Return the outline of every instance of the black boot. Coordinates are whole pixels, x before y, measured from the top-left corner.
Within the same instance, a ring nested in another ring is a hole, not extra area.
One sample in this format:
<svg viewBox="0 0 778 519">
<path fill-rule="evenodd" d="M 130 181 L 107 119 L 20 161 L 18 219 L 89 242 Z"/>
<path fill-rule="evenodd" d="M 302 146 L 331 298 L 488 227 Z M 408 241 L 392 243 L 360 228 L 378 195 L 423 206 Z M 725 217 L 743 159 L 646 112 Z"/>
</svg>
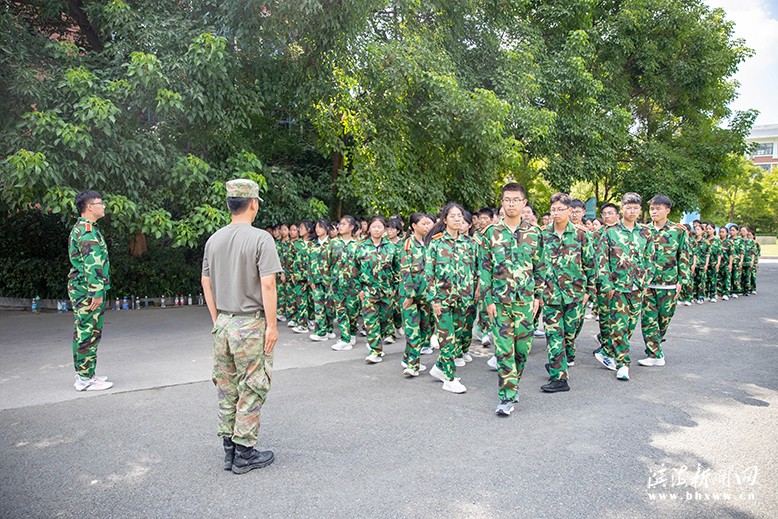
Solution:
<svg viewBox="0 0 778 519">
<path fill-rule="evenodd" d="M 225 453 L 224 464 L 224 470 L 231 470 L 235 453 L 235 445 L 230 437 L 225 436 L 223 439 L 223 445 Z"/>
<path fill-rule="evenodd" d="M 234 474 L 242 474 L 247 472 L 256 468 L 261 468 L 270 465 L 274 460 L 274 455 L 272 451 L 259 451 L 252 447 L 246 447 L 236 443 L 236 451 L 231 469 Z"/>
<path fill-rule="evenodd" d="M 554 380 L 545 385 L 541 386 L 542 391 L 547 392 L 552 392 L 569 391 L 570 389 L 567 380 Z"/>
</svg>

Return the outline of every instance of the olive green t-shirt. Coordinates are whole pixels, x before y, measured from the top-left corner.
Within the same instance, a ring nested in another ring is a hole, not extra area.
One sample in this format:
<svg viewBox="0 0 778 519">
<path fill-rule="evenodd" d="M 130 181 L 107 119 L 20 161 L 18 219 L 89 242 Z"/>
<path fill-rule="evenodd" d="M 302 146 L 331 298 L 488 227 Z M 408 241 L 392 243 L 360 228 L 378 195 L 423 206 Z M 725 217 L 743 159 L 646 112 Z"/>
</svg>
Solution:
<svg viewBox="0 0 778 519">
<path fill-rule="evenodd" d="M 217 310 L 231 313 L 251 313 L 263 309 L 260 277 L 274 275 L 282 271 L 274 240 L 269 233 L 248 224 L 230 224 L 214 233 L 208 240 L 205 246 L 202 268 L 202 275 L 210 278 Z"/>
</svg>

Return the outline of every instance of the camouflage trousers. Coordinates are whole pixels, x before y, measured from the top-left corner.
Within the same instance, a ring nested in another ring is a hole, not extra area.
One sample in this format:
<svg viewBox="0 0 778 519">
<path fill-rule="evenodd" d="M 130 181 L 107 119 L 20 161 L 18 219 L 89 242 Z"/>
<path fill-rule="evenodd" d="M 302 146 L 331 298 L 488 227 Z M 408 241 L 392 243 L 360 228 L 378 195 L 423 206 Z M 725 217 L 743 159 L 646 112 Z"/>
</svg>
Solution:
<svg viewBox="0 0 778 519">
<path fill-rule="evenodd" d="M 357 334 L 357 321 L 360 310 L 360 302 L 358 297 L 356 288 L 343 286 L 336 284 L 333 289 L 335 312 L 338 328 L 340 332 L 340 339 L 345 342 L 349 342 L 352 336 Z"/>
<path fill-rule="evenodd" d="M 533 322 L 533 307 L 531 301 L 523 302 L 523 301 L 505 305 L 497 303 L 493 329 L 495 353 L 498 364 L 498 395 L 500 400 L 515 401 L 517 397 L 518 387 L 532 344 L 534 327 Z"/>
<path fill-rule="evenodd" d="M 459 354 L 456 356 L 461 357 L 463 354 L 468 353 L 473 339 L 473 329 L 477 315 L 477 307 L 474 303 L 465 308 L 465 326 L 458 338 Z"/>
<path fill-rule="evenodd" d="M 693 280 L 691 275 L 689 281 L 686 283 L 682 284 L 682 288 L 680 296 L 680 301 L 692 301 L 693 297 Z"/>
<path fill-rule="evenodd" d="M 641 329 L 646 348 L 645 352 L 648 357 L 655 358 L 664 358 L 661 344 L 665 336 L 671 320 L 676 310 L 676 293 L 675 289 L 665 290 L 648 288 L 643 297 L 641 320 Z"/>
<path fill-rule="evenodd" d="M 614 356 L 612 342 L 610 336 L 611 321 L 612 321 L 608 308 L 609 303 L 605 294 L 598 288 L 595 298 L 595 307 L 598 317 L 599 339 L 601 353 L 611 358 Z"/>
<path fill-rule="evenodd" d="M 733 263 L 731 271 L 731 278 L 730 289 L 732 294 L 737 294 L 741 293 L 741 286 L 742 270 L 738 260 Z"/>
<path fill-rule="evenodd" d="M 483 297 L 478 300 L 477 306 L 477 315 L 476 324 L 481 336 L 491 332 L 492 324 L 491 320 L 489 317 L 486 308 L 486 302 Z"/>
<path fill-rule="evenodd" d="M 271 385 L 273 361 L 273 353 L 265 354 L 264 350 L 266 322 L 260 311 L 257 315 L 235 315 L 220 313 L 212 330 L 214 363 L 212 379 L 217 389 L 219 412 L 219 422 L 217 434 L 224 437 L 231 437 L 235 443 L 248 447 L 255 446 L 260 426 L 260 410 L 265 401 Z"/>
<path fill-rule="evenodd" d="M 608 311 L 611 318 L 611 329 L 610 338 L 613 350 L 615 363 L 617 368 L 630 365 L 629 353 L 630 347 L 629 341 L 636 327 L 642 308 L 642 291 L 633 291 L 628 293 L 616 292 L 609 302 Z"/>
<path fill-rule="evenodd" d="M 288 301 L 289 303 L 290 318 L 300 325 L 305 326 L 309 319 L 309 313 L 308 304 L 310 291 L 308 283 L 304 281 L 296 281 L 290 284 L 291 288 Z"/>
<path fill-rule="evenodd" d="M 74 330 L 72 346 L 74 366 L 76 373 L 83 378 L 92 378 L 95 374 L 97 355 L 97 349 L 101 339 L 106 303 L 105 297 L 99 308 L 94 311 L 90 310 L 91 299 L 85 292 L 76 290 L 69 286 L 69 296 L 74 315 Z"/>
<path fill-rule="evenodd" d="M 389 291 L 373 288 L 365 291 L 364 301 L 362 301 L 362 313 L 367 335 L 368 346 L 372 354 L 383 356 L 383 338 L 387 336 L 387 323 L 391 326 L 392 299 L 393 293 Z"/>
<path fill-rule="evenodd" d="M 430 338 L 432 334 L 431 313 L 431 309 L 427 303 L 421 299 L 414 299 L 408 308 L 402 310 L 406 340 L 406 345 L 403 357 L 403 360 L 410 369 L 418 370 L 420 363 L 420 350 L 424 347 L 429 346 Z"/>
<path fill-rule="evenodd" d="M 568 363 L 575 360 L 575 341 L 580 325 L 583 321 L 586 305 L 581 300 L 565 304 L 543 304 L 543 314 L 549 364 L 550 380 L 568 380 Z"/>
<path fill-rule="evenodd" d="M 693 276 L 693 283 L 692 294 L 694 299 L 701 299 L 705 298 L 706 281 L 707 275 L 707 271 L 699 268 L 694 271 Z"/>
<path fill-rule="evenodd" d="M 754 291 L 754 286 L 755 286 L 753 273 L 752 272 L 753 269 L 750 266 L 746 265 L 742 268 L 741 280 L 740 287 L 743 294 L 749 294 Z"/>
<path fill-rule="evenodd" d="M 443 372 L 447 380 L 454 380 L 456 372 L 456 367 L 454 363 L 454 359 L 461 355 L 461 346 L 466 328 L 466 314 L 467 310 L 466 306 L 460 303 L 453 304 L 443 304 L 441 310 L 441 315 L 435 317 L 436 321 L 435 332 L 438 337 L 440 348 L 440 353 L 436 362 L 437 367 Z"/>
<path fill-rule="evenodd" d="M 706 273 L 705 286 L 705 292 L 704 296 L 710 299 L 715 298 L 717 294 L 718 276 L 719 276 L 718 269 L 714 266 L 710 266 Z"/>
<path fill-rule="evenodd" d="M 757 265 L 756 264 L 754 267 L 750 269 L 751 277 L 751 286 L 752 292 L 755 292 L 756 290 L 757 267 Z"/>
<path fill-rule="evenodd" d="M 719 270 L 719 274 L 717 280 L 718 285 L 717 289 L 718 293 L 723 296 L 727 296 L 731 295 L 730 285 L 731 277 L 731 272 L 729 269 L 728 264 L 723 263 Z"/>
<path fill-rule="evenodd" d="M 315 333 L 321 336 L 326 335 L 333 332 L 334 308 L 331 289 L 329 285 L 324 283 L 317 283 L 313 285 L 312 293 L 315 318 Z"/>
<path fill-rule="evenodd" d="M 284 283 L 281 279 L 281 273 L 276 274 L 277 300 L 277 312 L 279 316 L 283 315 L 284 316 L 288 316 L 288 294 L 287 296 L 288 283 Z"/>
</svg>

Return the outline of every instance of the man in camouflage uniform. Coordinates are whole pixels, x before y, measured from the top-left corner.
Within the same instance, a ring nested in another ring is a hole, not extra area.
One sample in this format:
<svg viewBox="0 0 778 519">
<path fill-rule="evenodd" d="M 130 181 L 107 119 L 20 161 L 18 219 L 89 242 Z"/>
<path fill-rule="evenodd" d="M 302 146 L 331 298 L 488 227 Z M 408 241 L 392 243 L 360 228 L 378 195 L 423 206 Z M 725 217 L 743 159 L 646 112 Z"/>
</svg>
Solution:
<svg viewBox="0 0 778 519">
<path fill-rule="evenodd" d="M 575 341 L 580 325 L 583 321 L 585 308 L 590 294 L 594 293 L 597 270 L 594 248 L 590 233 L 574 225 L 570 220 L 571 204 L 572 200 L 568 194 L 558 193 L 551 197 L 550 212 L 553 221 L 540 232 L 540 287 L 543 292 L 543 313 L 549 362 L 546 367 L 550 376 L 549 383 L 540 387 L 545 392 L 569 391 L 568 365 L 573 365 L 575 357 Z"/>
<path fill-rule="evenodd" d="M 729 300 L 730 294 L 731 264 L 732 263 L 731 256 L 731 242 L 727 228 L 723 226 L 719 228 L 719 238 L 721 245 L 721 266 L 719 270 L 717 291 L 722 297 L 723 302 Z"/>
<path fill-rule="evenodd" d="M 314 303 L 315 331 L 308 337 L 314 341 L 323 341 L 334 338 L 333 328 L 334 312 L 334 307 L 332 299 L 330 240 L 327 234 L 329 227 L 329 222 L 321 221 L 316 224 L 317 231 L 323 227 L 325 234 L 312 240 L 309 249 L 309 259 L 310 287 Z M 326 226 L 321 225 L 326 222 Z"/>
<path fill-rule="evenodd" d="M 330 249 L 331 267 L 330 273 L 335 307 L 335 314 L 340 334 L 340 340 L 333 345 L 332 349 L 339 351 L 351 350 L 356 342 L 357 324 L 360 309 L 356 276 L 354 268 L 356 252 L 360 242 L 351 235 L 358 226 L 353 218 L 349 216 L 341 219 L 338 228 L 341 235 L 331 241 Z M 344 239 L 344 234 L 348 236 L 348 240 Z"/>
<path fill-rule="evenodd" d="M 661 345 L 663 341 L 670 322 L 675 312 L 678 296 L 684 283 L 688 282 L 690 275 L 689 244 L 684 226 L 668 221 L 672 201 L 664 195 L 656 195 L 649 201 L 652 224 L 649 228 L 653 231 L 652 238 L 654 242 L 655 254 L 653 261 L 654 269 L 654 276 L 644 295 L 641 326 L 646 349 L 647 358 L 638 360 L 641 366 L 665 366 L 665 360 Z"/>
<path fill-rule="evenodd" d="M 729 227 L 731 246 L 731 257 L 732 261 L 731 272 L 731 280 L 730 287 L 732 298 L 737 299 L 738 295 L 741 291 L 741 285 L 742 267 L 744 255 L 744 243 L 739 233 L 740 229 L 738 225 L 734 224 Z"/>
<path fill-rule="evenodd" d="M 533 317 L 540 304 L 540 271 L 539 244 L 540 238 L 537 228 L 521 220 L 522 209 L 526 203 L 526 190 L 520 184 L 510 183 L 502 188 L 502 205 L 505 215 L 503 220 L 489 228 L 483 238 L 480 274 L 481 289 L 487 305 L 487 312 L 493 323 L 494 342 L 498 365 L 499 387 L 498 394 L 500 402 L 496 410 L 497 415 L 509 416 L 518 398 L 518 387 L 531 347 L 533 336 Z"/>
<path fill-rule="evenodd" d="M 613 347 L 610 332 L 610 326 L 612 318 L 608 311 L 608 301 L 600 284 L 599 274 L 596 282 L 595 309 L 598 316 L 598 322 L 599 332 L 595 337 L 599 346 L 593 353 L 599 362 L 609 369 L 615 370 Z M 595 245 L 595 254 L 597 257 L 597 263 L 599 266 L 604 259 L 599 256 L 599 244 L 603 239 L 603 234 L 607 228 L 619 223 L 619 209 L 615 204 L 607 203 L 601 207 L 601 216 L 603 220 L 603 227 L 593 234 L 593 241 Z"/>
<path fill-rule="evenodd" d="M 742 250 L 743 252 L 741 266 L 741 281 L 740 285 L 741 291 L 744 296 L 749 296 L 753 290 L 752 285 L 752 272 L 754 264 L 754 259 L 756 255 L 756 249 L 755 240 L 750 239 L 749 234 L 749 229 L 745 225 L 740 228 L 740 235 L 742 242 Z"/>
<path fill-rule="evenodd" d="M 704 228 L 700 225 L 695 227 L 695 234 L 692 249 L 692 253 L 694 257 L 693 264 L 693 297 L 698 305 L 704 303 L 705 289 L 705 283 L 708 269 L 710 268 L 710 245 Z"/>
<path fill-rule="evenodd" d="M 406 336 L 406 347 L 404 352 L 403 361 L 406 366 L 403 373 L 407 377 L 416 377 L 419 372 L 426 369 L 420 362 L 421 349 L 428 346 L 432 333 L 431 310 L 424 296 L 426 289 L 424 273 L 425 257 L 425 247 L 423 241 L 419 241 L 413 232 L 410 232 L 404 243 L 400 252 L 400 271 L 401 279 L 399 290 Z M 431 219 L 425 217 L 429 222 L 431 228 Z"/>
<path fill-rule="evenodd" d="M 68 292 L 74 314 L 73 357 L 76 372 L 74 386 L 77 391 L 93 391 L 109 389 L 113 384 L 104 377 L 95 375 L 97 349 L 102 335 L 103 321 L 106 299 L 106 294 L 110 287 L 110 265 L 106 243 L 95 222 L 105 215 L 105 207 L 100 194 L 94 191 L 84 191 L 76 196 L 75 205 L 80 215 L 70 234 L 68 251 L 70 260 L 72 266 L 68 278 Z"/>
<path fill-rule="evenodd" d="M 716 233 L 715 225 L 711 223 L 706 223 L 706 233 L 709 244 L 709 267 L 707 271 L 705 283 L 705 293 L 704 297 L 707 297 L 709 302 L 716 303 L 717 301 L 718 287 L 717 289 L 719 273 L 721 269 L 722 255 L 722 244 Z"/>
<path fill-rule="evenodd" d="M 225 454 L 224 469 L 240 474 L 269 465 L 274 459 L 273 451 L 260 451 L 255 448 L 260 425 L 260 411 L 270 389 L 273 363 L 273 350 L 278 337 L 276 314 L 277 303 L 276 276 L 282 269 L 272 237 L 266 232 L 251 225 L 259 210 L 258 184 L 250 180 L 238 179 L 226 183 L 227 204 L 232 216 L 231 223 L 214 233 L 208 240 L 205 246 L 202 268 L 202 287 L 213 324 L 213 381 L 217 388 L 219 404 L 219 424 L 217 434 L 222 437 Z"/>
<path fill-rule="evenodd" d="M 654 241 L 648 228 L 636 222 L 641 210 L 642 198 L 636 193 L 626 193 L 622 199 L 622 222 L 607 228 L 599 245 L 601 257 L 605 263 L 600 276 L 600 284 L 608 301 L 608 311 L 611 315 L 611 338 L 615 357 L 616 377 L 620 380 L 629 380 L 629 340 L 636 326 L 641 310 L 644 290 L 652 283 L 653 275 Z"/>
</svg>

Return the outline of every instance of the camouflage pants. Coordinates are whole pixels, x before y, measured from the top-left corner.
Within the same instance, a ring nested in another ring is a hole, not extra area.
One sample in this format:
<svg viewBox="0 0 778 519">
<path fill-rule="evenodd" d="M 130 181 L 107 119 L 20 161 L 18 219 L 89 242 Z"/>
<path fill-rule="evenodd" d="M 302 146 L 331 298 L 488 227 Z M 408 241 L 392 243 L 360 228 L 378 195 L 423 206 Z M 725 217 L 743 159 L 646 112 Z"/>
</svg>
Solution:
<svg viewBox="0 0 778 519">
<path fill-rule="evenodd" d="M 313 287 L 312 293 L 315 317 L 315 333 L 321 336 L 333 332 L 333 326 L 334 310 L 330 286 L 324 283 L 316 283 Z"/>
<path fill-rule="evenodd" d="M 421 348 L 428 346 L 432 334 L 431 323 L 431 310 L 428 304 L 423 299 L 414 299 L 408 308 L 402 310 L 406 340 L 406 346 L 403 357 L 403 360 L 410 369 L 418 370 L 420 363 L 420 352 Z"/>
<path fill-rule="evenodd" d="M 710 266 L 706 274 L 705 287 L 705 296 L 709 299 L 715 298 L 717 294 L 718 275 L 718 271 L 714 266 Z"/>
<path fill-rule="evenodd" d="M 288 306 L 287 298 L 287 283 L 281 282 L 281 273 L 276 274 L 277 300 L 277 312 L 280 317 L 282 315 L 287 316 L 287 304 Z"/>
<path fill-rule="evenodd" d="M 641 324 L 642 333 L 646 348 L 645 352 L 648 357 L 655 358 L 664 358 L 661 345 L 676 309 L 676 291 L 672 289 L 666 290 L 649 288 L 643 298 Z"/>
<path fill-rule="evenodd" d="M 390 303 L 390 307 L 387 313 L 381 318 L 381 337 L 385 338 L 390 336 L 394 336 L 396 327 L 395 326 L 395 315 L 396 291 L 392 290 L 388 292 L 388 296 Z"/>
<path fill-rule="evenodd" d="M 440 348 L 440 353 L 436 362 L 437 367 L 443 372 L 447 380 L 454 380 L 456 372 L 456 367 L 453 360 L 460 354 L 461 345 L 461 338 L 466 325 L 466 307 L 460 303 L 458 304 L 442 304 L 441 315 L 436 317 L 436 323 L 435 332 L 438 337 Z"/>
<path fill-rule="evenodd" d="M 514 302 L 510 305 L 496 304 L 496 313 L 493 326 L 495 353 L 498 364 L 498 395 L 500 400 L 506 400 L 515 401 L 517 397 L 518 387 L 532 344 L 534 327 L 533 322 L 532 302 L 527 302 Z"/>
<path fill-rule="evenodd" d="M 751 285 L 752 292 L 756 292 L 756 285 L 757 269 L 757 265 L 754 266 L 754 267 L 750 269 L 751 277 Z"/>
<path fill-rule="evenodd" d="M 586 305 L 581 300 L 567 304 L 544 304 L 543 313 L 548 356 L 550 367 L 549 371 L 551 380 L 568 380 L 568 363 L 575 360 L 575 341 L 580 324 L 583 320 Z"/>
<path fill-rule="evenodd" d="M 682 288 L 680 296 L 680 301 L 692 301 L 693 297 L 693 276 L 690 276 L 690 280 L 682 285 Z"/>
<path fill-rule="evenodd" d="M 723 296 L 729 296 L 731 293 L 730 287 L 731 273 L 727 264 L 723 262 L 720 268 L 718 278 L 718 285 L 717 289 L 719 293 Z"/>
<path fill-rule="evenodd" d="M 91 299 L 84 291 L 69 290 L 69 296 L 74 315 L 74 330 L 72 346 L 74 366 L 76 373 L 83 378 L 92 378 L 95 374 L 97 355 L 97 349 L 101 339 L 106 303 L 105 295 L 102 305 L 94 311 L 90 310 Z"/>
<path fill-rule="evenodd" d="M 391 323 L 392 299 L 391 292 L 378 289 L 365 290 L 365 297 L 362 303 L 362 312 L 367 335 L 367 339 L 368 345 L 372 354 L 383 356 L 383 338 L 386 337 L 386 324 Z"/>
<path fill-rule="evenodd" d="M 309 286 L 307 282 L 303 281 L 296 281 L 291 284 L 291 291 L 289 300 L 290 308 L 290 317 L 299 325 L 305 326 L 309 318 L 308 302 L 309 292 Z"/>
<path fill-rule="evenodd" d="M 608 311 L 611 317 L 611 332 L 610 337 L 612 344 L 614 354 L 614 358 L 617 368 L 624 366 L 629 366 L 630 362 L 629 353 L 630 346 L 629 341 L 636 327 L 638 319 L 640 315 L 642 302 L 642 291 L 634 291 L 628 293 L 616 292 L 611 299 L 609 303 Z"/>
<path fill-rule="evenodd" d="M 604 293 L 599 288 L 595 297 L 595 308 L 599 319 L 598 322 L 600 342 L 600 349 L 602 354 L 612 358 L 614 357 L 612 342 L 610 336 L 611 323 L 612 321 L 608 308 L 608 300 Z"/>
<path fill-rule="evenodd" d="M 753 270 L 750 266 L 746 265 L 742 267 L 741 281 L 740 285 L 742 293 L 746 294 L 750 294 L 753 290 L 752 279 L 752 270 Z"/>
<path fill-rule="evenodd" d="M 260 311 L 257 315 L 233 315 L 220 313 L 212 330 L 214 363 L 212 379 L 217 389 L 219 413 L 218 435 L 232 438 L 235 443 L 248 447 L 255 446 L 260 425 L 260 412 L 271 386 L 273 353 L 264 354 L 266 322 Z"/>
<path fill-rule="evenodd" d="M 457 339 L 459 350 L 457 357 L 461 357 L 463 354 L 468 353 L 473 339 L 473 328 L 476 318 L 477 311 L 475 303 L 466 308 L 464 317 L 465 321 L 464 326 L 457 336 Z"/>
<path fill-rule="evenodd" d="M 477 304 L 477 319 L 476 323 L 482 335 L 489 333 L 492 327 L 491 319 L 489 317 L 486 308 L 486 303 L 485 298 L 481 297 Z"/>
<path fill-rule="evenodd" d="M 335 313 L 340 334 L 340 339 L 345 342 L 350 342 L 352 335 L 357 335 L 357 321 L 360 309 L 359 300 L 355 287 L 345 287 L 340 285 L 336 285 L 333 290 L 335 309 Z"/>
<path fill-rule="evenodd" d="M 742 272 L 741 267 L 738 261 L 734 261 L 731 271 L 731 278 L 730 289 L 732 294 L 737 294 L 741 293 L 741 280 Z"/>
<path fill-rule="evenodd" d="M 694 299 L 703 299 L 705 296 L 705 286 L 707 275 L 707 271 L 700 268 L 697 268 L 693 274 L 693 288 L 692 290 Z"/>
</svg>

